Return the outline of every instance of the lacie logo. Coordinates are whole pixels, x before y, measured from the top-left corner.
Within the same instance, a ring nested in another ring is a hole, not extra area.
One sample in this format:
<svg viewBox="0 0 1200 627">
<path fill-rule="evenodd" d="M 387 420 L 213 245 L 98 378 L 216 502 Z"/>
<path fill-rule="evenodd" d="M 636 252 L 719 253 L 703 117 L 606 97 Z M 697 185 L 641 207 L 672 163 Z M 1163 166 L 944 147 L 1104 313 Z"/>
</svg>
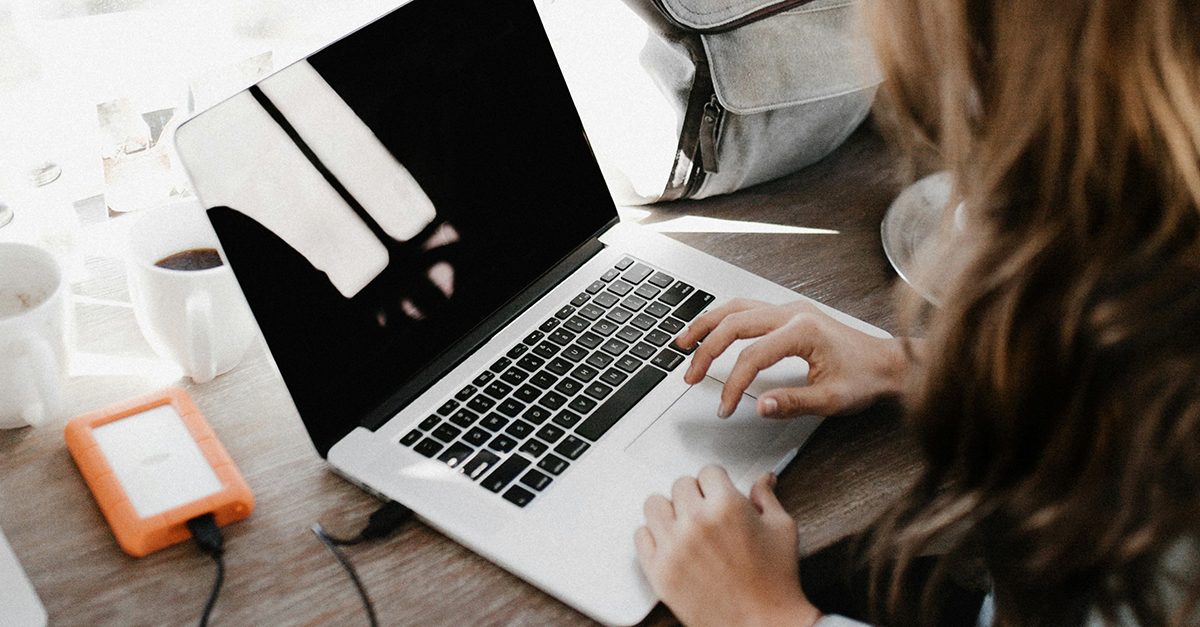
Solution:
<svg viewBox="0 0 1200 627">
<path fill-rule="evenodd" d="M 149 456 L 141 460 L 141 466 L 153 466 L 168 460 L 171 454 L 164 452 Z"/>
</svg>

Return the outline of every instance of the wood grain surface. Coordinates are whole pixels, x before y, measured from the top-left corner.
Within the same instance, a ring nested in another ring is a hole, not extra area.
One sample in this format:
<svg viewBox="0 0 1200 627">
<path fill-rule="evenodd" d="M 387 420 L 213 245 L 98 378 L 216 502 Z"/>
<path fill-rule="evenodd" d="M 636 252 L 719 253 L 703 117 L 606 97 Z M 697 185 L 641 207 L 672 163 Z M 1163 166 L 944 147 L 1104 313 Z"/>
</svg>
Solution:
<svg viewBox="0 0 1200 627">
<path fill-rule="evenodd" d="M 334 532 L 353 534 L 379 502 L 330 472 L 312 448 L 284 386 L 260 341 L 236 369 L 203 386 L 136 369 L 71 377 L 67 392 L 72 415 L 170 384 L 188 389 L 253 488 L 258 501 L 252 517 L 226 528 L 226 581 L 211 622 L 214 626 L 367 625 L 361 602 L 345 573 L 309 530 L 317 520 Z M 63 421 L 40 428 L 0 431 L 0 524 L 49 612 L 51 625 L 185 625 L 197 622 L 215 572 L 211 561 L 186 542 L 137 560 L 120 551 L 64 445 Z M 672 235 L 681 241 L 892 332 L 897 331 L 892 309 L 893 274 L 880 245 L 879 224 L 898 188 L 893 162 L 876 132 L 865 126 L 831 157 L 795 175 L 728 196 L 653 208 L 645 224 L 687 215 L 832 229 L 831 235 L 696 233 Z M 348 548 L 384 625 L 591 625 L 592 621 L 416 521 L 386 539 Z M 827 420 L 781 478 L 778 492 L 800 526 L 803 551 L 813 551 L 863 527 L 908 485 L 917 469 L 916 455 L 900 440 L 896 413 L 877 408 L 856 416 Z M 114 258 L 88 258 L 89 280 L 76 285 L 77 352 L 119 358 L 135 365 L 154 358 L 133 319 L 121 264 Z M 674 624 L 669 612 L 659 606 L 645 622 L 648 626 Z"/>
</svg>

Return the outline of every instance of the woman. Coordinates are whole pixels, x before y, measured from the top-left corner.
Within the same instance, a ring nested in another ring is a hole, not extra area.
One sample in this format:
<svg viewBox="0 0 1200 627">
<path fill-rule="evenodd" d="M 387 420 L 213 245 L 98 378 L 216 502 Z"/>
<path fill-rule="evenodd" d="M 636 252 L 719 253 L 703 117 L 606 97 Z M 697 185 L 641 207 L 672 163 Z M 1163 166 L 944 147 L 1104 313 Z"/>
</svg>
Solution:
<svg viewBox="0 0 1200 627">
<path fill-rule="evenodd" d="M 933 156 L 953 174 L 969 225 L 952 262 L 956 275 L 947 279 L 923 342 L 869 339 L 800 304 L 780 308 L 737 301 L 697 319 L 680 342 L 686 346 L 706 336 L 685 376 L 695 382 L 734 338 L 762 337 L 741 355 L 725 389 L 724 414 L 760 368 L 793 354 L 811 362 L 809 387 L 766 393 L 756 404 L 761 415 L 784 417 L 805 413 L 834 415 L 858 409 L 885 395 L 903 395 L 907 425 L 924 453 L 927 467 L 912 492 L 874 525 L 867 540 L 873 588 L 887 624 L 931 622 L 946 568 L 938 568 L 921 590 L 905 589 L 915 557 L 943 545 L 943 566 L 975 553 L 989 571 L 992 592 L 979 622 L 997 625 L 1173 625 L 1198 623 L 1196 537 L 1200 510 L 1200 4 L 1192 0 L 974 0 L 891 0 L 873 3 L 870 22 L 886 78 L 883 111 L 910 157 Z M 831 625 L 846 619 L 823 616 L 804 596 L 796 565 L 796 527 L 772 495 L 773 477 L 760 479 L 747 499 L 735 491 L 721 469 L 709 468 L 646 503 L 647 524 L 634 536 L 644 571 L 663 600 L 686 625 Z"/>
</svg>

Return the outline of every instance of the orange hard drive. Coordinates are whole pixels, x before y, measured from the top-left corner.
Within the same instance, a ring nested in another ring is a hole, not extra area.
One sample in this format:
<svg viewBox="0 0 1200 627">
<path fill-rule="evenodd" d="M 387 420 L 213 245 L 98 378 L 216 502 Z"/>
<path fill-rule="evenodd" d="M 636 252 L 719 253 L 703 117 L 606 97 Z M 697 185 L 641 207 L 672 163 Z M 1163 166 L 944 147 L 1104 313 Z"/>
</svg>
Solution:
<svg viewBox="0 0 1200 627">
<path fill-rule="evenodd" d="M 251 489 L 186 391 L 178 388 L 169 388 L 74 417 L 65 428 L 66 444 L 123 550 L 137 558 L 191 537 L 186 521 L 211 512 L 220 527 L 247 517 L 255 505 Z"/>
</svg>

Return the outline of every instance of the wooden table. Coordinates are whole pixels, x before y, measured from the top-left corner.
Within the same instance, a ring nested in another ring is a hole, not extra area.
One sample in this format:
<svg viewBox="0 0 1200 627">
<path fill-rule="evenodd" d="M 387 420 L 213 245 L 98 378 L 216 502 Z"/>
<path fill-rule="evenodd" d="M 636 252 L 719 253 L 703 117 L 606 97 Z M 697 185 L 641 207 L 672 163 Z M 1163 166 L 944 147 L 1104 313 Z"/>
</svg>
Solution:
<svg viewBox="0 0 1200 627">
<path fill-rule="evenodd" d="M 76 285 L 77 351 L 118 359 L 119 369 L 71 377 L 67 393 L 72 415 L 172 383 L 188 389 L 240 467 L 258 499 L 252 517 L 226 528 L 227 578 L 212 620 L 215 626 L 367 624 L 359 599 L 347 576 L 309 530 L 315 521 L 350 535 L 379 502 L 327 470 L 310 445 L 297 414 L 260 341 L 237 369 L 203 386 L 136 367 L 155 358 L 135 325 L 120 261 L 105 257 L 87 258 L 91 278 Z M 66 419 L 42 428 L 0 431 L 0 523 L 50 614 L 51 625 L 194 625 L 212 584 L 214 564 L 187 542 L 137 560 L 120 551 L 65 447 L 61 431 Z M 694 233 L 675 235 L 679 240 L 896 333 L 891 304 L 892 272 L 880 245 L 879 225 L 887 206 L 898 191 L 893 163 L 878 135 L 867 126 L 826 160 L 795 175 L 726 197 L 655 207 L 643 223 L 660 222 L 683 214 L 837 230 L 837 235 Z M 416 521 L 386 539 L 348 549 L 385 625 L 585 625 L 593 622 Z M 862 527 L 909 483 L 917 468 L 914 452 L 900 445 L 896 415 L 876 409 L 857 416 L 826 421 L 781 479 L 778 494 L 800 524 L 803 551 L 812 551 Z M 675 620 L 660 605 L 645 624 L 671 624 Z"/>
</svg>

